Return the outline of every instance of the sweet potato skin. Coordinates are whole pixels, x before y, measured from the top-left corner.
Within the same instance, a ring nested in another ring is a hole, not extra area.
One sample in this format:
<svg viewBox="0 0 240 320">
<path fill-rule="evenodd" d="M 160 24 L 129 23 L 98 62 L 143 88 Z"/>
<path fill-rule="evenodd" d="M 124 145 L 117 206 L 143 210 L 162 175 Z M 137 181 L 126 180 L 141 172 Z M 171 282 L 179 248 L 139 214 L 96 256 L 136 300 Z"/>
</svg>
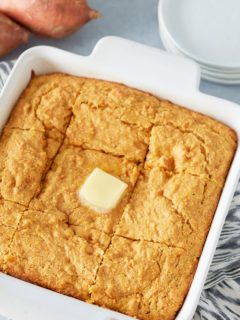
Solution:
<svg viewBox="0 0 240 320">
<path fill-rule="evenodd" d="M 99 13 L 89 7 L 86 0 L 9 0 L 0 0 L 0 12 L 4 13 L 28 28 L 32 31 L 41 35 L 57 38 L 62 38 L 74 32 L 84 24 L 90 20 L 98 17 Z"/>
<path fill-rule="evenodd" d="M 0 13 L 0 57 L 3 56 L 12 50 L 16 48 L 22 44 L 26 43 L 28 40 L 29 35 L 28 31 L 21 27 L 15 23 L 9 18 L 3 14 Z"/>
</svg>

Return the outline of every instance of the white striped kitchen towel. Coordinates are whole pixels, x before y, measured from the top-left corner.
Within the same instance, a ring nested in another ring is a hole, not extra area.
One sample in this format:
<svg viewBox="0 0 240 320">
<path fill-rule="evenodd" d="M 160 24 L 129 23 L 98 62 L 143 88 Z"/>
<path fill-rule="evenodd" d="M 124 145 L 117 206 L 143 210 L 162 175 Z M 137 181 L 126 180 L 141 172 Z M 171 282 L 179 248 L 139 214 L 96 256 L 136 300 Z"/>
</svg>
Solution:
<svg viewBox="0 0 240 320">
<path fill-rule="evenodd" d="M 194 319 L 195 320 L 240 320 L 240 182 L 233 198 L 232 204 L 222 231 L 220 239 L 201 297 Z M 0 91 L 14 63 L 13 61 L 9 62 L 0 62 Z"/>
</svg>

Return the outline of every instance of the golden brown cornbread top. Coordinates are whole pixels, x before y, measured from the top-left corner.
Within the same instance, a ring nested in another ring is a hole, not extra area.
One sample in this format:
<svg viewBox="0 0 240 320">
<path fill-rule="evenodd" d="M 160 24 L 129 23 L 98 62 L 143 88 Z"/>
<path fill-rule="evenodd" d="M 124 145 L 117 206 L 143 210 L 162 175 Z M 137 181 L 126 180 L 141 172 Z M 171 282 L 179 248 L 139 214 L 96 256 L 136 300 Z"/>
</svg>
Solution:
<svg viewBox="0 0 240 320">
<path fill-rule="evenodd" d="M 60 132 L 65 133 L 67 127 L 72 114 L 72 109 L 76 98 L 80 90 L 84 80 L 79 78 L 62 74 L 53 74 L 55 75 L 38 76 L 34 76 L 18 101 L 6 126 L 11 128 L 28 129 L 33 129 L 46 132 L 56 131 L 56 134 Z"/>
<path fill-rule="evenodd" d="M 15 228 L 17 225 L 22 213 L 26 208 L 24 206 L 17 204 L 13 202 L 8 201 L 1 199 L 0 200 L 0 225 L 5 225 L 3 226 Z"/>
<path fill-rule="evenodd" d="M 18 204 L 1 199 L 0 200 L 0 272 L 3 268 L 4 263 L 3 258 L 4 256 L 7 252 L 10 246 L 16 229 L 21 217 L 23 212 L 26 208 Z"/>
<path fill-rule="evenodd" d="M 236 135 L 230 128 L 210 118 L 154 97 L 150 94 L 115 83 L 60 74 L 34 76 L 17 103 L 3 131 L 0 142 L 0 195 L 3 206 L 0 201 L 0 268 L 13 275 L 59 292 L 138 317 L 145 320 L 173 319 L 183 302 L 191 282 L 236 147 Z M 95 167 L 100 168 L 128 183 L 128 190 L 119 205 L 108 214 L 98 214 L 81 204 L 78 197 L 79 188 Z"/>
<path fill-rule="evenodd" d="M 0 155 L 1 179 L 0 188 L 1 194 L 4 199 L 16 202 L 24 205 L 28 205 L 30 201 L 40 187 L 41 181 L 49 167 L 51 162 L 55 155 L 61 143 L 61 142 L 45 136 L 43 132 L 32 129 L 26 130 L 5 128 L 2 137 L 3 144 L 0 148 L 4 147 L 2 152 Z"/>
<path fill-rule="evenodd" d="M 70 224 L 75 226 L 78 234 L 87 239 L 94 236 L 98 232 L 99 241 L 105 240 L 106 236 L 111 236 L 121 216 L 123 210 L 127 203 L 138 176 L 139 172 L 138 166 L 133 162 L 97 151 L 93 150 L 82 150 L 81 148 L 64 144 L 56 157 L 54 162 L 45 179 L 40 193 L 30 202 L 30 207 L 39 210 L 58 210 L 65 213 L 68 217 Z M 80 203 L 78 193 L 87 176 L 97 167 L 113 175 L 128 184 L 128 188 L 123 198 L 115 209 L 108 214 L 97 214 L 91 209 L 87 208 Z M 103 240 L 100 236 L 99 232 L 104 234 Z"/>
<path fill-rule="evenodd" d="M 32 207 L 42 210 L 49 208 L 57 209 L 68 214 L 69 214 L 75 209 L 81 206 L 79 201 L 78 192 L 88 175 L 97 167 L 117 177 L 128 184 L 128 193 L 130 193 L 138 177 L 138 167 L 134 162 L 130 162 L 123 158 L 120 158 L 93 150 L 84 150 L 78 147 L 63 144 L 53 164 L 48 172 L 40 193 L 35 197 L 30 205 Z"/>
<path fill-rule="evenodd" d="M 63 213 L 55 211 L 45 212 L 27 210 L 23 214 L 21 221 L 17 229 L 11 245 L 10 250 L 5 257 L 6 264 L 5 269 L 16 276 L 49 288 L 54 287 L 60 292 L 71 295 L 84 300 L 89 299 L 89 294 L 88 287 L 94 283 L 95 275 L 104 252 L 98 245 L 90 243 L 75 234 L 73 229 L 67 223 L 66 217 Z"/>
<path fill-rule="evenodd" d="M 164 244 L 141 241 L 135 241 L 114 236 L 111 244 L 103 259 L 103 263 L 99 270 L 96 284 L 92 287 L 92 300 L 97 303 L 141 319 L 152 319 L 156 320 L 161 319 L 173 319 L 182 302 L 182 298 L 187 292 L 189 283 L 195 270 L 196 260 L 185 251 L 181 249 L 172 247 L 165 246 Z"/>
<path fill-rule="evenodd" d="M 116 235 L 135 240 L 141 240 L 154 242 L 185 249 L 190 253 L 191 252 L 196 256 L 200 255 L 206 234 L 211 223 L 212 217 L 209 213 L 214 211 L 216 207 L 216 202 L 208 200 L 219 196 L 221 189 L 217 184 L 204 178 L 186 173 L 175 174 L 175 175 L 157 168 L 149 170 L 144 170 L 140 176 L 130 201 L 126 207 L 116 230 Z"/>
</svg>

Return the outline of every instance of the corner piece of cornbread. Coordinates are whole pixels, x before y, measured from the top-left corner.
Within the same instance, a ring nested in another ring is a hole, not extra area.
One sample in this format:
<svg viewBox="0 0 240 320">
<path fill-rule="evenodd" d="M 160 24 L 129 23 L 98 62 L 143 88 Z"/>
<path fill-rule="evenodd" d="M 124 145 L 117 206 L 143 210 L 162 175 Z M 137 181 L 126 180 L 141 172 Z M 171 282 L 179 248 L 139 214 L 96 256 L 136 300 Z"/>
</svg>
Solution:
<svg viewBox="0 0 240 320">
<path fill-rule="evenodd" d="M 21 279 L 27 280 L 53 290 L 85 300 L 89 298 L 89 288 L 94 282 L 98 266 L 103 256 L 104 250 L 96 244 L 89 243 L 84 239 L 76 235 L 74 231 L 67 223 L 66 215 L 60 212 L 56 212 L 52 211 L 48 213 L 28 210 L 24 213 L 20 223 L 14 236 L 7 255 L 5 255 L 5 266 L 4 271 Z"/>
<path fill-rule="evenodd" d="M 164 320 L 173 319 L 181 305 L 191 282 L 197 263 L 197 259 L 193 257 L 185 250 L 177 248 L 165 246 L 164 244 L 141 241 L 135 241 L 114 236 L 111 244 L 105 255 L 97 276 L 96 282 L 92 289 L 92 302 L 108 308 L 115 309 L 119 311 L 144 320 Z"/>
<path fill-rule="evenodd" d="M 176 173 L 186 172 L 192 175 L 206 177 L 217 182 L 221 187 L 224 182 L 225 177 L 232 160 L 232 152 L 236 146 L 236 140 L 229 129 L 229 136 L 221 135 L 206 124 L 199 122 L 199 124 L 190 126 L 186 129 L 182 129 L 173 124 L 157 125 L 152 129 L 147 160 L 147 164 L 153 166 L 157 166 L 165 170 L 172 171 Z M 219 152 L 219 148 L 221 148 L 221 152 Z"/>
<path fill-rule="evenodd" d="M 6 126 L 10 128 L 15 128 L 27 130 L 28 129 L 33 129 L 48 133 L 54 130 L 64 134 L 72 115 L 72 109 L 78 94 L 80 91 L 84 81 L 84 79 L 62 74 L 51 74 L 53 75 L 38 76 L 34 76 L 18 101 L 16 105 Z"/>
<path fill-rule="evenodd" d="M 135 89 L 119 84 L 100 80 L 77 77 L 57 73 L 48 75 L 34 76 L 18 101 L 3 130 L 0 140 L 0 269 L 8 274 L 64 294 L 127 314 L 142 320 L 173 320 L 182 306 L 193 277 L 235 152 L 237 141 L 235 132 L 220 122 Z M 82 204 L 79 198 L 79 191 L 88 177 L 96 167 L 126 183 L 127 188 L 118 205 L 107 213 L 99 213 Z"/>
</svg>

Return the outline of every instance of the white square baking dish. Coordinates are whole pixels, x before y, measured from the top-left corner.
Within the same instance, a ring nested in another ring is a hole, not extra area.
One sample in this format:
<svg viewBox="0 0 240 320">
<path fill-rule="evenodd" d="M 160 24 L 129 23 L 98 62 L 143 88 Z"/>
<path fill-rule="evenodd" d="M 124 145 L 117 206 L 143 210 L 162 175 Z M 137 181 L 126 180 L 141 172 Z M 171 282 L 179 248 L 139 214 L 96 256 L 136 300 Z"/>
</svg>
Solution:
<svg viewBox="0 0 240 320">
<path fill-rule="evenodd" d="M 198 66 L 190 60 L 172 55 L 160 50 L 116 37 L 107 37 L 100 40 L 90 56 L 81 56 L 50 47 L 42 46 L 30 49 L 21 55 L 14 67 L 4 87 L 0 97 L 0 127 L 3 127 L 15 103 L 31 78 L 32 69 L 37 74 L 42 74 L 54 72 L 62 72 L 74 75 L 91 77 L 119 82 L 151 93 L 157 96 L 210 116 L 225 123 L 236 131 L 239 139 L 240 135 L 240 107 L 236 104 L 211 96 L 201 93 L 198 89 L 200 74 Z M 126 316 L 59 294 L 0 273 L 0 313 L 14 320 L 95 320 L 114 320 L 133 319 Z M 205 244 L 193 282 L 183 305 L 177 316 L 176 320 L 190 320 L 194 314 L 222 228 L 229 207 L 240 175 L 240 149 L 239 144 L 220 200 L 215 215 L 207 240 Z"/>
</svg>

